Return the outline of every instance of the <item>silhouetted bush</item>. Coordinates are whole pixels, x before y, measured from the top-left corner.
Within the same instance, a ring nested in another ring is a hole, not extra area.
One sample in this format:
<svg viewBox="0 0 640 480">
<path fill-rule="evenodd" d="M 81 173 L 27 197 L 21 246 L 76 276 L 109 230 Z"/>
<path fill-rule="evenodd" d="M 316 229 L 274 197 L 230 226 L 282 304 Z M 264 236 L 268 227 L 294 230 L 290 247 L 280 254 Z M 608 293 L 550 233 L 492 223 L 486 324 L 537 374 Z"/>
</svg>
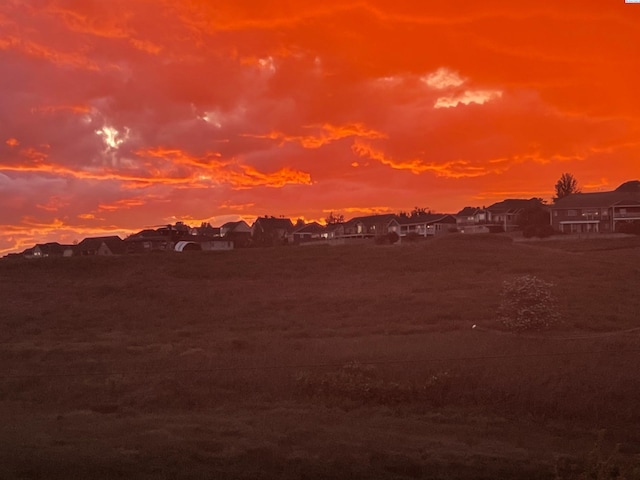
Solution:
<svg viewBox="0 0 640 480">
<path fill-rule="evenodd" d="M 616 231 L 619 233 L 631 234 L 640 235 L 640 222 L 636 221 L 620 223 L 616 224 Z"/>
<path fill-rule="evenodd" d="M 388 239 L 390 244 L 394 244 L 398 242 L 400 238 L 398 234 L 394 231 L 392 231 L 388 233 Z"/>
<path fill-rule="evenodd" d="M 408 242 L 416 242 L 421 240 L 425 237 L 421 235 L 416 232 L 409 232 L 403 239 L 403 241 Z"/>
<path fill-rule="evenodd" d="M 555 234 L 555 231 L 551 225 L 547 225 L 539 227 L 537 234 L 538 237 L 542 238 L 546 238 Z"/>
<path fill-rule="evenodd" d="M 548 328 L 559 321 L 560 317 L 556 301 L 551 290 L 554 285 L 531 275 L 525 275 L 503 283 L 503 288 L 501 294 L 501 302 L 498 312 L 498 317 L 504 326 L 513 331 L 540 330 Z"/>
<path fill-rule="evenodd" d="M 546 238 L 556 233 L 551 225 L 529 225 L 523 228 L 523 237 L 528 238 L 536 237 L 541 238 Z"/>
<path fill-rule="evenodd" d="M 538 228 L 534 225 L 530 225 L 523 228 L 523 237 L 526 238 L 531 238 L 535 236 L 536 236 Z"/>
<path fill-rule="evenodd" d="M 377 236 L 374 240 L 375 244 L 380 245 L 388 245 L 397 243 L 400 237 L 397 233 L 392 231 L 393 232 L 390 232 L 386 235 Z"/>
</svg>

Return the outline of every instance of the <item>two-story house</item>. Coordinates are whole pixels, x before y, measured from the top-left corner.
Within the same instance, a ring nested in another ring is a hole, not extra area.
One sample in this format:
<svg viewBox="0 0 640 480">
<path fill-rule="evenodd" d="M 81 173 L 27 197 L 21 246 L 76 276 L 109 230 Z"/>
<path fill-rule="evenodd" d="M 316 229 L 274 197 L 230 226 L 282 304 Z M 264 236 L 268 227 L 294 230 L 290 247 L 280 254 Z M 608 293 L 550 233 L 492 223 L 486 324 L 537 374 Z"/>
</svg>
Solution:
<svg viewBox="0 0 640 480">
<path fill-rule="evenodd" d="M 575 193 L 564 197 L 556 201 L 551 207 L 551 223 L 555 230 L 565 233 L 612 233 L 626 230 L 625 226 L 635 222 L 640 222 L 640 181 L 634 180 L 623 184 L 613 191 L 588 193 Z"/>
</svg>

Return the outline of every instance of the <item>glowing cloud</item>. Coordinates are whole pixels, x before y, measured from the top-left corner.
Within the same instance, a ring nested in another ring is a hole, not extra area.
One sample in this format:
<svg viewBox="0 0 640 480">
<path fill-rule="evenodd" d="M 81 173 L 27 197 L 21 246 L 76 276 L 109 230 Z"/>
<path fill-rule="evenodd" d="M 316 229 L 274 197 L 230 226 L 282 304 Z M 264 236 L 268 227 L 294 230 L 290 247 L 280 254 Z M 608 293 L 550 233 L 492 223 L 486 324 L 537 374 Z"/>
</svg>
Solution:
<svg viewBox="0 0 640 480">
<path fill-rule="evenodd" d="M 477 177 L 487 175 L 491 171 L 481 166 L 475 166 L 466 160 L 450 161 L 439 163 L 426 163 L 419 159 L 403 160 L 395 160 L 387 156 L 380 150 L 378 150 L 365 143 L 356 141 L 352 147 L 354 153 L 360 156 L 375 160 L 396 170 L 407 170 L 416 175 L 426 172 L 431 172 L 438 176 L 452 178 Z"/>
<path fill-rule="evenodd" d="M 457 87 L 466 82 L 457 72 L 451 71 L 443 67 L 442 67 L 434 72 L 426 75 L 421 78 L 424 83 L 433 88 L 439 90 L 451 87 Z"/>
<path fill-rule="evenodd" d="M 481 105 L 495 99 L 502 98 L 502 92 L 498 90 L 465 90 L 463 93 L 439 97 L 434 104 L 434 108 L 450 108 L 455 107 L 461 104 L 464 105 L 468 105 L 473 103 Z"/>
<path fill-rule="evenodd" d="M 358 137 L 374 139 L 379 138 L 385 138 L 386 135 L 378 131 L 367 128 L 362 123 L 355 123 L 339 126 L 328 124 L 317 127 L 311 126 L 305 128 L 310 129 L 321 130 L 317 135 L 289 135 L 279 132 L 273 132 L 263 135 L 251 135 L 249 134 L 243 135 L 249 137 L 277 140 L 282 143 L 289 142 L 298 143 L 303 147 L 309 149 L 316 149 L 338 140 L 353 137 Z"/>
</svg>

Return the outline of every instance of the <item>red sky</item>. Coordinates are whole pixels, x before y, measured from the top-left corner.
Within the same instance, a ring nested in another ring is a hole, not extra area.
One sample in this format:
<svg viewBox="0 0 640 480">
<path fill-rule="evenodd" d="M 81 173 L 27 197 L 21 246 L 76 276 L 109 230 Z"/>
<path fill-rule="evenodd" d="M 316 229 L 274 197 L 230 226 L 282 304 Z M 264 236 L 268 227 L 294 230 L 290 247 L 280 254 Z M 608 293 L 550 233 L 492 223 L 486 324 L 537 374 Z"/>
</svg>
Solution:
<svg viewBox="0 0 640 480">
<path fill-rule="evenodd" d="M 320 2 L 254 0 L 234 1 L 198 0 L 2 0 L 0 10 L 0 255 L 47 241 L 69 242 L 97 234 L 126 234 L 148 226 L 184 221 L 192 224 L 254 218 L 264 214 L 321 220 L 331 211 L 351 217 L 372 212 L 395 212 L 419 206 L 452 214 L 467 205 L 482 206 L 507 198 L 552 197 L 554 183 L 564 171 L 576 175 L 584 191 L 608 190 L 640 176 L 640 8 L 623 0 L 541 1 L 324 0 Z"/>
</svg>

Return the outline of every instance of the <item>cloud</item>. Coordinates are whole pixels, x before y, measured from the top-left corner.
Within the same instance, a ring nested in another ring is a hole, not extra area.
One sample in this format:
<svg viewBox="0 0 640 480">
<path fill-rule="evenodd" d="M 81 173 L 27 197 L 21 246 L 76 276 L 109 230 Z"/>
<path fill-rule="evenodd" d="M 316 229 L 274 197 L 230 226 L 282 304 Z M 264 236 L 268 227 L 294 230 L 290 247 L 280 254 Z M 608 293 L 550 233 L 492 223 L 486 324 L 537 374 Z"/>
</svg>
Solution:
<svg viewBox="0 0 640 480">
<path fill-rule="evenodd" d="M 340 126 L 328 124 L 320 126 L 305 127 L 310 130 L 316 130 L 320 133 L 307 135 L 288 135 L 281 132 L 271 132 L 268 134 L 249 134 L 243 135 L 249 137 L 276 140 L 282 143 L 290 142 L 300 144 L 303 148 L 312 149 L 319 148 L 332 142 L 346 138 L 356 137 L 369 138 L 386 138 L 385 134 L 366 127 L 361 123 L 354 123 Z"/>
<path fill-rule="evenodd" d="M 425 162 L 419 159 L 401 160 L 395 160 L 389 157 L 383 152 L 374 148 L 363 142 L 356 141 L 353 145 L 353 151 L 359 156 L 372 159 L 397 170 L 407 170 L 416 175 L 427 172 L 440 176 L 452 178 L 475 177 L 486 175 L 492 171 L 484 167 L 472 165 L 469 161 L 462 160 L 452 161 L 447 161 L 442 163 L 432 162 Z"/>
<path fill-rule="evenodd" d="M 640 96 L 636 95 L 640 74 L 632 61 L 640 33 L 624 8 L 588 1 L 572 7 L 547 0 L 531 3 L 496 1 L 469 4 L 367 1 L 286 4 L 278 1 L 212 2 L 201 0 L 114 0 L 110 2 L 43 0 L 38 2 L 0 1 L 0 62 L 11 75 L 0 76 L 0 197 L 5 207 L 0 220 L 12 228 L 11 238 L 46 240 L 72 232 L 125 231 L 178 218 L 212 219 L 270 214 L 320 218 L 326 208 L 382 205 L 392 210 L 427 204 L 436 210 L 456 210 L 479 195 L 509 192 L 545 196 L 561 171 L 572 171 L 584 185 L 618 184 L 637 174 Z"/>
<path fill-rule="evenodd" d="M 424 83 L 431 87 L 439 90 L 462 85 L 466 80 L 464 79 L 456 72 L 451 71 L 444 67 L 440 67 L 436 71 L 423 76 L 421 79 Z"/>
<path fill-rule="evenodd" d="M 466 90 L 460 94 L 456 94 L 440 97 L 436 101 L 433 108 L 450 108 L 455 107 L 461 104 L 466 105 L 472 104 L 472 103 L 481 105 L 489 101 L 503 97 L 502 96 L 502 92 L 498 90 Z"/>
</svg>

